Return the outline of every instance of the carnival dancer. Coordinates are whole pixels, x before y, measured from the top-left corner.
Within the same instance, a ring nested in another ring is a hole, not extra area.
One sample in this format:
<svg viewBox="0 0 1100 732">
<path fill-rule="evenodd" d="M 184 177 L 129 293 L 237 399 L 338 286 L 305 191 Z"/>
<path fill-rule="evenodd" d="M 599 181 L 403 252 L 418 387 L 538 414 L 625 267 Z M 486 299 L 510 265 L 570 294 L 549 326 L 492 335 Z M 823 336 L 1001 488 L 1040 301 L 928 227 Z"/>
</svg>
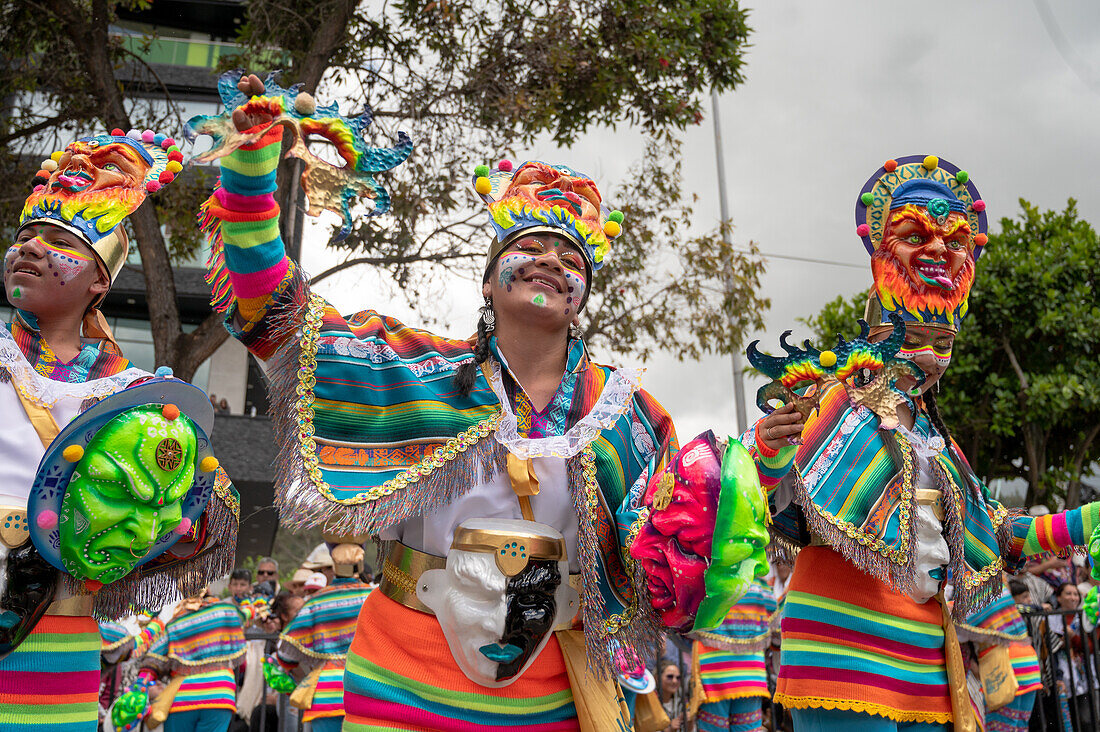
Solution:
<svg viewBox="0 0 1100 732">
<path fill-rule="evenodd" d="M 156 639 L 140 661 L 142 667 L 137 684 L 148 690 L 159 677 L 167 680 L 166 686 L 153 701 L 145 718 L 154 726 L 163 724 L 165 732 L 225 732 L 236 708 L 236 669 L 244 658 L 246 647 L 243 628 L 252 618 L 228 600 L 220 600 L 205 594 L 205 589 L 201 594 L 181 601 L 163 633 Z"/>
<path fill-rule="evenodd" d="M 1098 504 L 1039 518 L 1012 514 L 993 499 L 968 464 L 939 415 L 934 394 L 949 362 L 986 235 L 985 205 L 966 172 L 932 155 L 890 160 L 865 183 L 856 204 L 857 231 L 871 257 L 874 282 L 866 317 L 874 329 L 829 350 L 799 349 L 785 342 L 786 358 L 769 358 L 750 346 L 750 359 L 777 380 L 758 395 L 758 404 L 774 396 L 787 403 L 759 421 L 743 439 L 755 444 L 762 483 L 768 491 L 774 517 L 771 532 L 782 548 L 802 547 L 795 561 L 782 620 L 782 661 L 775 700 L 792 710 L 797 730 L 892 730 L 915 727 L 972 730 L 976 725 L 967 699 L 962 659 L 951 618 L 962 621 L 1001 595 L 1001 571 L 1016 570 L 1024 556 L 1085 544 L 1098 523 Z M 953 611 L 945 609 L 941 584 L 949 567 L 954 587 Z M 813 381 L 810 392 L 794 388 Z"/>
<path fill-rule="evenodd" d="M 102 663 L 99 696 L 100 717 L 102 719 L 122 692 L 126 676 L 123 672 L 123 666 L 127 661 L 143 656 L 151 644 L 164 630 L 165 623 L 158 617 L 139 616 L 140 630 L 135 634 L 122 624 L 111 621 L 98 621 L 101 639 L 100 655 Z"/>
<path fill-rule="evenodd" d="M 161 602 L 174 591 L 177 577 L 205 581 L 223 570 L 226 544 L 231 558 L 237 519 L 222 511 L 218 525 L 209 524 L 203 509 L 218 467 L 207 440 L 209 403 L 190 414 L 173 406 L 174 418 L 142 416 L 137 412 L 170 408 L 158 401 L 159 388 L 126 387 L 149 378 L 178 395 L 203 394 L 192 386 L 134 368 L 120 352 L 98 307 L 126 260 L 128 249 L 123 219 L 179 171 L 181 155 L 173 140 L 150 131 L 83 137 L 44 161 L 4 261 L 4 289 L 15 314 L 0 332 L 0 470 L 0 636 L 0 728 L 36 730 L 46 714 L 52 730 L 94 730 L 100 674 L 100 635 L 92 614 L 113 619 L 128 613 L 131 602 Z M 151 418 L 192 449 L 145 473 L 155 447 L 124 424 Z M 104 462 L 117 459 L 137 472 L 116 468 L 111 488 L 102 485 Z M 225 496 L 233 491 L 223 473 L 217 472 Z M 130 434 L 115 446 L 106 436 Z M 211 459 L 201 466 L 183 458 Z M 141 395 L 156 406 L 131 401 Z M 196 439 L 205 446 L 196 454 Z"/>
<path fill-rule="evenodd" d="M 731 609 L 721 624 L 713 630 L 693 632 L 693 679 L 700 680 L 705 698 L 696 715 L 699 732 L 756 732 L 763 727 L 762 700 L 772 697 L 768 687 L 765 650 L 770 643 L 772 618 L 778 608 L 771 588 L 761 579 L 757 579 L 749 590 Z"/>
<path fill-rule="evenodd" d="M 303 720 L 312 723 L 313 732 L 338 732 L 343 722 L 343 676 L 346 659 L 355 631 L 357 617 L 364 601 L 373 588 L 362 582 L 359 576 L 364 567 L 364 550 L 359 543 L 341 542 L 331 550 L 335 575 L 333 583 L 311 596 L 283 632 L 276 653 L 279 664 L 302 682 L 291 696 L 290 703 L 304 710 Z"/>
<path fill-rule="evenodd" d="M 364 602 L 344 674 L 345 729 L 459 730 L 478 724 L 539 729 L 619 729 L 627 723 L 611 679 L 609 640 L 637 648 L 656 642 L 658 621 L 624 545 L 635 530 L 647 479 L 677 448 L 671 419 L 638 385 L 638 372 L 595 365 L 575 328 L 595 274 L 621 227 L 622 215 L 607 210 L 593 181 L 566 166 L 533 162 L 476 168 L 473 185 L 488 206 L 496 235 L 488 250 L 482 292 L 486 303 L 471 341 L 444 339 L 368 310 L 345 319 L 310 289 L 306 278 L 284 254 L 273 193 L 283 125 L 298 132 L 290 153 L 304 159 L 312 208 L 328 205 L 346 217 L 351 193 L 366 190 L 375 198 L 375 214 L 385 210 L 389 198 L 369 174 L 399 165 L 412 148 L 406 137 L 392 151 L 367 148 L 361 134 L 370 115 L 343 122 L 335 109 L 252 76 L 222 82 L 224 104 L 233 117 L 192 119 L 193 129 L 216 138 L 208 159 L 222 158 L 222 182 L 205 209 L 205 224 L 215 235 L 210 278 L 219 301 L 233 300 L 226 324 L 268 370 L 281 444 L 277 500 L 282 521 L 292 527 L 323 525 L 329 533 L 380 535 L 384 542 L 383 582 Z M 315 158 L 299 142 L 306 130 L 330 135 L 348 165 L 339 169 Z M 698 534 L 710 537 L 714 520 L 698 499 Z M 323 180 L 346 180 L 348 193 L 319 190 Z M 573 627 L 580 594 L 582 631 Z"/>
<path fill-rule="evenodd" d="M 1027 627 L 1008 591 L 1006 580 L 1002 593 L 991 603 L 956 626 L 965 657 L 971 661 L 971 670 L 975 670 L 979 684 L 973 685 L 971 691 L 972 703 L 985 721 L 984 730 L 988 732 L 1019 732 L 1028 729 L 1037 694 L 1042 688 L 1039 660 L 1031 644 Z"/>
</svg>

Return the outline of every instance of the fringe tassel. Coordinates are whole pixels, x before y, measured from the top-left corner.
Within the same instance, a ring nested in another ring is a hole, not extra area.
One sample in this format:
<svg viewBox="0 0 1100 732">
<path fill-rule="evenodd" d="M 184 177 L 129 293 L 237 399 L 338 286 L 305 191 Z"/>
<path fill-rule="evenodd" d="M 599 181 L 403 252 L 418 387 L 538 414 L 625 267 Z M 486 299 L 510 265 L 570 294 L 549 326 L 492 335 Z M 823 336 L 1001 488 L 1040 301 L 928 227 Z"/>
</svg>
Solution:
<svg viewBox="0 0 1100 732">
<path fill-rule="evenodd" d="M 745 653 L 755 652 L 764 650 L 770 644 L 771 631 L 769 622 L 769 630 L 757 636 L 746 638 L 736 638 L 705 631 L 690 633 L 687 637 L 700 643 L 709 649 L 722 650 L 730 652 Z"/>
<path fill-rule="evenodd" d="M 915 563 L 911 552 L 916 543 L 916 523 L 912 516 L 909 522 L 907 542 L 910 552 L 905 563 L 901 565 L 874 551 L 829 522 L 818 513 L 800 475 L 796 475 L 794 481 L 795 501 L 802 509 L 805 520 L 812 533 L 846 558 L 862 571 L 880 580 L 902 594 L 911 595 L 915 590 Z M 789 540 L 785 540 L 773 531 L 772 535 L 776 542 L 776 552 L 778 556 L 793 559 L 797 554 Z"/>
<path fill-rule="evenodd" d="M 211 305 L 216 312 L 225 313 L 235 301 L 228 270 L 225 262 L 224 247 L 221 231 L 221 220 L 210 212 L 211 203 L 215 200 L 213 194 L 203 202 L 197 215 L 200 231 L 205 234 L 210 248 L 203 277 L 211 289 Z M 220 187 L 220 178 L 215 187 L 214 192 Z"/>
<path fill-rule="evenodd" d="M 964 523 L 959 501 L 965 501 L 965 497 L 955 492 L 952 484 L 941 466 L 933 471 L 937 487 L 943 493 L 945 508 L 945 537 L 950 549 L 952 578 L 962 578 L 966 576 Z M 967 586 L 956 579 L 953 590 L 952 618 L 958 622 L 964 621 L 971 615 L 987 606 L 1000 595 L 1002 588 L 1001 572 L 999 566 L 996 572 L 976 586 Z"/>
<path fill-rule="evenodd" d="M 314 486 L 301 458 L 299 442 L 298 393 L 301 347 L 294 335 L 304 321 L 305 310 L 309 305 L 308 287 L 303 283 L 291 284 L 306 293 L 300 306 L 284 308 L 278 322 L 272 325 L 272 339 L 286 343 L 276 355 L 269 371 L 269 391 L 277 451 L 275 503 L 282 525 L 293 531 L 320 525 L 332 533 L 377 533 L 413 516 L 429 513 L 463 495 L 479 482 L 506 470 L 506 449 L 489 436 L 470 446 L 441 468 L 400 490 L 371 502 L 356 504 L 344 504 L 327 498 Z"/>
<path fill-rule="evenodd" d="M 588 669 L 597 679 L 609 679 L 614 675 L 608 641 L 614 640 L 624 647 L 633 649 L 640 657 L 653 657 L 656 653 L 662 637 L 662 631 L 651 605 L 640 564 L 635 566 L 633 584 L 636 594 L 635 613 L 613 633 L 607 632 L 608 616 L 603 595 L 599 588 L 597 561 L 599 550 L 594 517 L 589 507 L 588 488 L 585 470 L 587 459 L 584 452 L 567 461 L 568 484 L 573 504 L 578 516 L 578 558 L 582 571 L 582 611 Z"/>
</svg>

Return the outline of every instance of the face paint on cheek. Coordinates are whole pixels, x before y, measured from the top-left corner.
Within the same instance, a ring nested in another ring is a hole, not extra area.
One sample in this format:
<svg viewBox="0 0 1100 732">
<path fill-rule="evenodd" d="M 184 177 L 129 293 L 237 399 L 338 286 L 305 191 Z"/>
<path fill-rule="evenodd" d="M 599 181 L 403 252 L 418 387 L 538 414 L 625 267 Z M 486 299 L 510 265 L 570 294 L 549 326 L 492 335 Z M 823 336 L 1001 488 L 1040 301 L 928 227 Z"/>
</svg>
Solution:
<svg viewBox="0 0 1100 732">
<path fill-rule="evenodd" d="M 499 262 L 498 269 L 499 273 L 498 282 L 499 286 L 511 289 L 511 284 L 520 276 L 524 273 L 524 268 L 534 262 L 536 257 L 524 253 L 516 252 L 512 252 L 501 257 Z"/>
<path fill-rule="evenodd" d="M 586 288 L 586 282 L 583 274 L 574 272 L 569 270 L 564 271 L 567 289 L 566 294 L 566 303 L 565 314 L 568 315 L 573 311 L 579 311 L 581 302 L 582 302 Z"/>
<path fill-rule="evenodd" d="M 931 344 L 914 348 L 901 347 L 896 357 L 911 361 L 922 355 L 929 355 L 934 358 L 938 366 L 945 369 L 949 364 L 951 360 L 951 350 L 943 351 L 935 349 Z"/>
<path fill-rule="evenodd" d="M 70 282 L 94 264 L 92 258 L 74 250 L 56 247 L 47 243 L 43 243 L 44 248 L 49 256 L 47 263 L 47 267 L 55 278 L 59 279 L 59 284 L 63 285 Z"/>
<path fill-rule="evenodd" d="M 532 303 L 537 306 L 542 307 L 546 307 L 546 297 L 541 293 L 537 293 L 532 299 Z"/>
</svg>

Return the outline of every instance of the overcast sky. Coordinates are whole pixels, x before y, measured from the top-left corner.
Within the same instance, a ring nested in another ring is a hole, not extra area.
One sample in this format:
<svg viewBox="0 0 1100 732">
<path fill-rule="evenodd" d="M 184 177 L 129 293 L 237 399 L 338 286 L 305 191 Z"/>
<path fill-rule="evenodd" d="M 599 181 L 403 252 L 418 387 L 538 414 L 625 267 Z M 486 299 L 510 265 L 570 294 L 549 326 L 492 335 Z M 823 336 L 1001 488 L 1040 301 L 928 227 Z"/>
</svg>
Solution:
<svg viewBox="0 0 1100 732">
<path fill-rule="evenodd" d="M 782 330 L 796 327 L 795 318 L 815 313 L 826 301 L 870 285 L 868 259 L 854 231 L 854 201 L 863 183 L 886 159 L 913 154 L 935 154 L 968 170 L 987 204 L 991 222 L 1017 213 L 1019 196 L 1046 208 L 1060 207 L 1073 195 L 1086 219 L 1100 223 L 1096 179 L 1100 151 L 1100 2 L 1035 0 L 927 1 L 920 3 L 770 0 L 751 6 L 752 47 L 748 53 L 743 86 L 722 96 L 720 108 L 731 214 L 737 241 L 756 240 L 764 253 L 835 261 L 856 267 L 815 264 L 771 257 L 763 284 L 772 301 L 761 346 L 775 349 Z M 735 430 L 730 360 L 716 357 L 685 363 L 661 355 L 650 360 L 644 384 L 674 416 L 682 442 L 709 427 L 726 434 Z M 603 188 L 616 183 L 642 152 L 643 139 L 633 132 L 599 130 L 564 152 L 550 144 L 535 147 L 520 157 L 564 162 L 590 173 Z M 713 226 L 719 219 L 712 117 L 685 134 L 686 188 L 701 197 L 696 211 L 701 229 Z M 346 314 L 369 306 L 418 324 L 406 305 L 390 297 L 363 299 L 373 287 L 363 272 L 347 272 L 317 288 Z M 462 338 L 472 331 L 481 288 L 459 279 L 439 307 L 451 315 L 441 333 Z M 317 231 L 304 247 L 306 271 L 320 272 L 332 259 L 322 251 L 323 235 Z M 747 389 L 749 420 L 756 419 L 754 382 Z M 1040 16 L 1045 7 L 1056 24 L 1054 39 Z M 617 245 L 629 247 L 629 221 Z"/>
</svg>

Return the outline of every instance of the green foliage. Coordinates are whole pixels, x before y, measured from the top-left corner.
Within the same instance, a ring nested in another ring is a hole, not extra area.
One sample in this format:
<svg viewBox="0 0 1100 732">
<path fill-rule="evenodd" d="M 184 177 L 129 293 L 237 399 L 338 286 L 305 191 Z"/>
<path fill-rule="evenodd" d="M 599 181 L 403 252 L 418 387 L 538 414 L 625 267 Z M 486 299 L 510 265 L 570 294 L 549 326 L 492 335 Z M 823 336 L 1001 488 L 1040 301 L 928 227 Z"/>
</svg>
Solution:
<svg viewBox="0 0 1100 732">
<path fill-rule="evenodd" d="M 391 145 L 399 129 L 409 133 L 417 146 L 410 161 L 382 177 L 394 196 L 391 216 L 359 219 L 352 235 L 335 246 L 346 260 L 314 280 L 356 265 L 376 267 L 431 322 L 445 272 L 478 277 L 490 236 L 486 212 L 468 184 L 473 167 L 508 156 L 523 158 L 522 148 L 547 138 L 566 146 L 593 128 L 626 125 L 647 133 L 651 142 L 621 190 L 604 190 L 607 200 L 626 214 L 624 229 L 589 307 L 593 346 L 644 356 L 665 347 L 684 357 L 739 347 L 745 331 L 759 326 L 767 301 L 754 295 L 763 264 L 750 243 L 744 253 L 722 242 L 719 231 L 690 238 L 694 202 L 682 196 L 678 131 L 700 122 L 709 90 L 726 91 L 740 84 L 749 34 L 746 11 L 730 0 L 672 0 L 660 3 L 602 0 L 582 6 L 550 0 L 404 0 L 379 6 L 348 0 L 249 0 L 238 38 L 241 52 L 220 57 L 224 68 L 240 67 L 259 72 L 282 67 L 284 85 L 300 82 L 323 103 L 337 100 L 346 114 L 374 108 L 373 144 Z M 145 0 L 43 0 L 0 5 L 0 24 L 7 64 L 0 66 L 0 95 L 14 103 L 0 121 L 0 172 L 0 216 L 13 223 L 39 160 L 80 133 L 117 126 L 179 131 L 183 116 L 155 70 L 143 61 L 141 43 L 123 43 L 108 30 L 120 8 L 142 9 Z M 209 188 L 209 179 L 191 168 L 153 201 L 157 220 L 135 234 L 145 265 L 157 358 L 186 378 L 225 335 L 215 324 L 183 334 L 171 292 L 168 262 L 189 259 L 201 244 L 190 217 Z M 280 169 L 280 204 L 286 213 L 301 205 L 292 198 L 293 162 Z M 579 170 L 591 168 L 586 160 L 564 159 Z"/>
<path fill-rule="evenodd" d="M 978 276 L 970 297 L 970 313 L 955 344 L 952 363 L 943 380 L 940 402 L 945 421 L 978 473 L 986 479 L 1022 477 L 1029 483 L 1028 501 L 1051 504 L 1061 497 L 1070 507 L 1079 504 L 1083 478 L 1093 474 L 1100 452 L 1100 306 L 1096 293 L 1100 280 L 1100 238 L 1090 224 L 1080 218 L 1072 198 L 1062 211 L 1041 211 L 1022 199 L 1019 217 L 1002 219 L 978 263 Z M 848 335 L 859 331 L 853 324 L 862 314 L 866 292 L 849 299 L 838 298 L 807 320 L 822 344 L 829 343 L 838 329 Z"/>
</svg>

